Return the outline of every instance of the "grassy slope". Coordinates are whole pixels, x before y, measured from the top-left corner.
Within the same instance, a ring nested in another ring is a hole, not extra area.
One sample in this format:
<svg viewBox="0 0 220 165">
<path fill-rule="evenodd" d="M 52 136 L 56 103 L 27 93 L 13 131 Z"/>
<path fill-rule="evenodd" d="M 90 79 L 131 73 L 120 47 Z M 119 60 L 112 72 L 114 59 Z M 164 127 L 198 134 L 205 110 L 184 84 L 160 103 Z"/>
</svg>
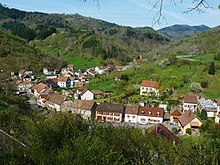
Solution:
<svg viewBox="0 0 220 165">
<path fill-rule="evenodd" d="M 148 63 L 142 64 L 140 67 L 132 68 L 122 72 L 117 72 L 113 73 L 106 77 L 100 79 L 96 79 L 91 82 L 90 89 L 99 89 L 103 90 L 108 89 L 112 89 L 114 93 L 119 93 L 120 90 L 122 94 L 127 88 L 130 88 L 136 92 L 137 96 L 139 91 L 138 89 L 132 89 L 132 84 L 140 84 L 142 80 L 147 79 L 157 80 L 163 88 L 167 88 L 176 87 L 179 95 L 182 95 L 190 93 L 189 86 L 191 82 L 196 82 L 200 83 L 203 81 L 208 81 L 208 88 L 203 89 L 202 94 L 210 99 L 214 99 L 220 97 L 220 71 L 218 68 L 215 75 L 209 75 L 207 69 L 207 64 L 201 64 L 197 62 L 192 62 L 188 64 L 184 64 L 183 60 L 179 60 L 179 65 L 172 65 L 165 68 L 158 67 L 158 62 Z M 121 75 L 122 74 L 129 74 L 129 82 L 120 88 L 116 87 L 116 86 L 120 85 L 120 82 L 116 82 L 113 78 L 117 75 Z M 189 82 L 184 84 L 183 79 L 184 75 L 185 76 L 189 77 Z M 218 64 L 216 67 L 220 67 Z"/>
</svg>

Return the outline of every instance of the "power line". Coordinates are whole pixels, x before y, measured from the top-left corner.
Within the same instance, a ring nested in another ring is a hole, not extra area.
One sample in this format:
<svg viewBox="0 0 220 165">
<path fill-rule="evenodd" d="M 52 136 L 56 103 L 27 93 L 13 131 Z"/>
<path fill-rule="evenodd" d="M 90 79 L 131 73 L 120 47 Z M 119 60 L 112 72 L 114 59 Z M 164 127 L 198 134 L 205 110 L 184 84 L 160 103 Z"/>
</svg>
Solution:
<svg viewBox="0 0 220 165">
<path fill-rule="evenodd" d="M 0 128 L 0 132 L 1 132 L 10 138 L 14 140 L 26 148 L 27 148 L 29 147 L 17 139 L 13 137 L 1 129 Z"/>
</svg>

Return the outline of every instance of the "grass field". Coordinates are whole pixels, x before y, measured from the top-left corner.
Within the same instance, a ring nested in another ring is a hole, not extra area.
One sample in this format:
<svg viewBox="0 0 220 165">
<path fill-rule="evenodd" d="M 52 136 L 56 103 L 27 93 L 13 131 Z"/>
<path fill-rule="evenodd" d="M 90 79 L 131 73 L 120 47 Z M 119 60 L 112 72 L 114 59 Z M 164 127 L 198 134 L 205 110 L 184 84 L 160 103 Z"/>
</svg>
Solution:
<svg viewBox="0 0 220 165">
<path fill-rule="evenodd" d="M 85 57 L 79 56 L 75 56 L 68 54 L 64 56 L 65 60 L 70 64 L 74 64 L 74 67 L 77 69 L 84 69 L 84 70 L 89 68 L 91 67 L 95 67 L 100 65 L 100 59 L 96 57 L 86 56 Z"/>
</svg>

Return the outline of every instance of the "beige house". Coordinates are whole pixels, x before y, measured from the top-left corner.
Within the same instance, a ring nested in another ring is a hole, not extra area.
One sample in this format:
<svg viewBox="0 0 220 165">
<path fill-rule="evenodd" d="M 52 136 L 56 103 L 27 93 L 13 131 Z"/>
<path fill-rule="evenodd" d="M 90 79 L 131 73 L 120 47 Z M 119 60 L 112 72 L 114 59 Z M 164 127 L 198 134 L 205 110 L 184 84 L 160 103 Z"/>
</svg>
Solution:
<svg viewBox="0 0 220 165">
<path fill-rule="evenodd" d="M 186 111 L 185 113 L 178 118 L 178 124 L 179 128 L 184 136 L 185 133 L 186 135 L 186 129 L 191 128 L 191 129 L 195 129 L 199 128 L 202 124 L 201 118 L 200 120 L 194 113 L 190 111 Z"/>
</svg>

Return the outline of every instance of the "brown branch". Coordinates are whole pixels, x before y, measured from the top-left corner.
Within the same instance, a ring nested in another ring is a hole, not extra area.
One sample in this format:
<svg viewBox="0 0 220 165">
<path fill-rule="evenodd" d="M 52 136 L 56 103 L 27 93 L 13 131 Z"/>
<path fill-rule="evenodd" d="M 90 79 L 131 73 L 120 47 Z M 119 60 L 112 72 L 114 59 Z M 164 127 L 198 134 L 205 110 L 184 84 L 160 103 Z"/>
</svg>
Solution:
<svg viewBox="0 0 220 165">
<path fill-rule="evenodd" d="M 185 11 L 183 11 L 183 13 L 188 14 L 194 11 L 198 12 L 199 13 L 203 13 L 206 11 L 203 9 L 213 8 L 211 7 L 210 6 L 206 0 L 195 0 L 192 2 L 196 5 L 194 6 L 195 7 L 189 8 Z M 180 1 L 183 2 L 183 1 L 184 0 Z"/>
</svg>

